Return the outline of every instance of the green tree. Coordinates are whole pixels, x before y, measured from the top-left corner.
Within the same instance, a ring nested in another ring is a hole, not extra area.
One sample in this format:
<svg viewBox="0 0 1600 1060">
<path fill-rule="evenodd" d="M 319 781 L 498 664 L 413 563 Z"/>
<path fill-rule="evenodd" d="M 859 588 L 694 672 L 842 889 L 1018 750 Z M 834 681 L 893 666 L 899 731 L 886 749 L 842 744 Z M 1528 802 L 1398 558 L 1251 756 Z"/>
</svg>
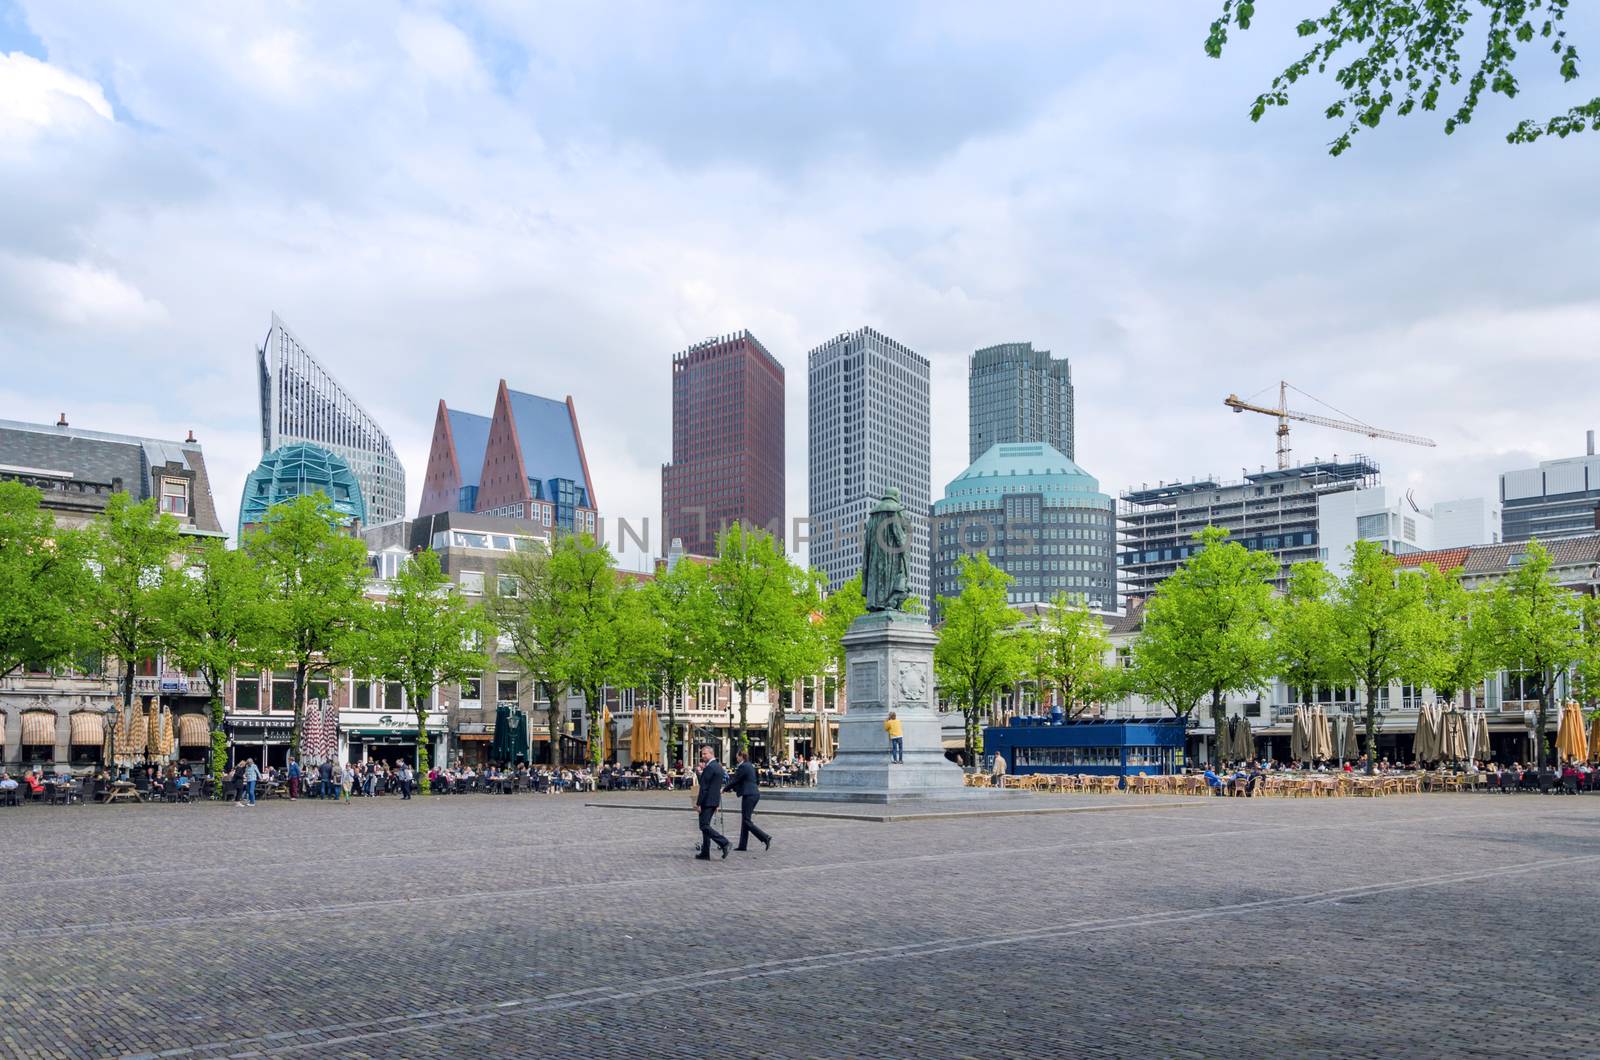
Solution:
<svg viewBox="0 0 1600 1060">
<path fill-rule="evenodd" d="M 628 654 L 623 634 L 625 620 L 637 611 L 623 601 L 625 591 L 616 574 L 609 548 L 586 534 L 566 535 L 556 543 L 556 556 L 570 555 L 576 560 L 563 605 L 571 611 L 575 626 L 567 668 L 571 684 L 584 698 L 590 764 L 597 772 L 604 757 L 604 734 L 602 727 L 605 688 L 627 676 Z"/>
<path fill-rule="evenodd" d="M 1584 707 L 1591 713 L 1600 708 L 1600 596 L 1584 595 L 1576 601 L 1579 611 L 1580 634 L 1578 656 L 1574 671 L 1575 694 Z"/>
<path fill-rule="evenodd" d="M 1145 650 L 1135 652 L 1136 667 L 1174 667 L 1174 673 L 1146 673 L 1136 678 L 1170 697 L 1177 713 L 1193 681 L 1202 680 L 1211 700 L 1211 718 L 1219 734 L 1226 720 L 1225 695 L 1257 689 L 1272 675 L 1269 635 L 1274 611 L 1271 581 L 1277 570 L 1276 560 L 1268 553 L 1252 551 L 1229 539 L 1226 530 L 1210 526 L 1193 536 L 1200 546 L 1159 588 L 1148 603 L 1140 640 Z"/>
<path fill-rule="evenodd" d="M 320 491 L 268 509 L 262 526 L 245 536 L 242 549 L 261 569 L 266 585 L 268 635 L 261 661 L 275 669 L 290 666 L 294 673 L 291 751 L 298 758 L 310 675 L 317 673 L 328 675 L 345 661 L 343 650 L 357 643 L 353 635 L 361 628 L 368 605 L 365 594 L 368 578 L 365 545 L 342 529 L 340 516 Z"/>
<path fill-rule="evenodd" d="M 817 675 L 825 668 L 831 656 L 823 625 L 825 620 L 822 590 L 826 580 L 820 572 L 789 563 L 788 613 L 785 620 L 775 632 L 776 645 L 767 674 L 769 690 L 769 710 L 775 710 L 782 719 L 793 712 L 793 690 L 796 680 Z M 768 748 L 768 756 L 780 756 L 781 748 Z"/>
<path fill-rule="evenodd" d="M 1492 624 L 1487 614 L 1488 594 L 1467 590 L 1456 571 L 1441 571 L 1429 563 L 1422 568 L 1425 609 L 1424 632 L 1420 640 L 1424 658 L 1420 668 L 1438 698 L 1453 705 L 1459 693 L 1467 692 L 1463 708 L 1472 708 L 1471 692 L 1494 667 L 1492 635 Z"/>
<path fill-rule="evenodd" d="M 45 668 L 68 660 L 83 647 L 88 632 L 84 617 L 93 612 L 87 605 L 94 591 L 94 582 L 85 560 L 90 542 L 83 533 L 55 526 L 50 513 L 42 509 L 40 491 L 9 481 L 0 483 L 0 679 L 26 666 Z"/>
<path fill-rule="evenodd" d="M 577 632 L 576 615 L 563 605 L 577 565 L 573 556 L 559 548 L 560 538 L 555 551 L 540 549 L 512 554 L 500 563 L 498 583 L 492 587 L 487 602 L 490 616 L 500 635 L 510 641 L 510 650 L 502 650 L 501 656 L 512 660 L 537 693 L 542 690 L 548 703 L 547 720 L 553 769 L 559 771 L 563 765 L 563 740 L 567 727 L 566 697 L 571 685 L 569 662 Z"/>
<path fill-rule="evenodd" d="M 1272 630 L 1270 646 L 1273 670 L 1293 689 L 1299 692 L 1301 705 L 1310 706 L 1315 686 L 1324 685 L 1343 676 L 1334 629 L 1334 595 L 1338 579 L 1319 561 L 1306 561 L 1292 566 L 1286 591 L 1277 610 Z"/>
<path fill-rule="evenodd" d="M 1288 105 L 1291 85 L 1331 69 L 1342 94 L 1324 109 L 1325 117 L 1345 124 L 1329 147 L 1332 156 L 1343 154 L 1361 128 L 1376 128 L 1389 113 L 1402 118 L 1417 110 L 1436 111 L 1444 94 L 1459 87 L 1462 96 L 1443 123 L 1446 134 L 1471 121 L 1485 91 L 1514 98 L 1521 89 L 1515 67 L 1523 51 L 1549 50 L 1564 82 L 1579 77 L 1579 54 L 1567 40 L 1564 22 L 1570 0 L 1332 0 L 1325 14 L 1300 20 L 1295 32 L 1310 44 L 1303 54 L 1274 78 L 1268 91 L 1258 95 L 1249 112 L 1256 122 L 1271 108 Z M 1508 143 L 1530 143 L 1546 135 L 1564 137 L 1600 126 L 1600 96 L 1544 120 L 1523 119 L 1506 136 Z M 1258 5 L 1250 0 L 1223 0 L 1221 15 L 1212 22 L 1204 50 L 1213 58 L 1221 57 L 1232 27 L 1250 29 Z M 1480 35 L 1484 42 L 1476 65 L 1463 61 L 1463 49 Z"/>
<path fill-rule="evenodd" d="M 229 549 L 220 541 L 211 539 L 188 555 L 186 564 L 164 571 L 158 607 L 165 647 L 183 669 L 198 672 L 205 681 L 209 697 L 211 773 L 220 779 L 227 768 L 227 738 L 224 727 L 224 689 L 237 670 L 247 663 L 259 663 L 269 632 L 266 585 L 261 569 L 246 553 Z M 222 798 L 222 786 L 216 785 L 216 797 Z"/>
<path fill-rule="evenodd" d="M 1110 679 L 1117 671 L 1106 664 L 1106 656 L 1110 649 L 1104 621 L 1084 604 L 1063 593 L 1056 596 L 1050 608 L 1033 630 L 1034 648 L 1033 676 L 1059 692 L 1065 717 L 1072 718 L 1084 713 L 1092 703 L 1108 698 Z M 1042 704 L 1044 688 L 1041 684 L 1040 695 Z"/>
<path fill-rule="evenodd" d="M 1333 631 L 1342 677 L 1364 690 L 1367 773 L 1376 773 L 1377 702 L 1380 689 L 1422 671 L 1418 646 L 1425 640 L 1427 616 L 1422 576 L 1418 571 L 1400 570 L 1396 561 L 1374 541 L 1358 541 L 1352 546 L 1349 570 L 1335 592 Z"/>
<path fill-rule="evenodd" d="M 685 558 L 642 587 L 639 597 L 646 619 L 641 634 L 629 639 L 639 683 L 665 696 L 667 716 L 667 757 L 670 762 L 682 762 L 682 746 L 679 738 L 677 708 L 682 690 L 710 672 L 707 640 L 713 619 L 713 602 L 707 568 L 702 564 Z"/>
<path fill-rule="evenodd" d="M 941 619 L 934 659 L 938 685 L 947 698 L 959 704 L 965 718 L 965 746 L 968 769 L 974 768 L 981 749 L 981 716 L 1003 686 L 1015 680 L 1023 665 L 1023 642 L 1014 633 L 1021 616 L 1008 605 L 1007 594 L 1012 577 L 992 564 L 986 552 L 959 557 L 957 574 L 961 592 L 953 597 L 939 597 Z"/>
<path fill-rule="evenodd" d="M 132 705 L 135 670 L 140 661 L 157 655 L 163 645 L 163 611 L 160 590 L 164 576 L 181 547 L 179 524 L 172 516 L 158 512 L 156 499 L 136 503 L 123 491 L 111 495 L 107 507 L 89 528 L 88 557 L 97 575 L 88 609 L 92 617 L 91 643 L 104 655 L 118 660 L 124 711 Z"/>
<path fill-rule="evenodd" d="M 416 721 L 417 769 L 421 793 L 429 793 L 429 752 L 427 727 L 430 703 L 436 688 L 482 675 L 488 661 L 482 649 L 486 637 L 493 635 L 493 627 L 482 609 L 454 591 L 436 553 L 428 549 L 405 560 L 389 583 L 387 597 L 367 614 L 367 620 L 357 635 L 360 645 L 352 652 L 375 677 L 399 683 L 406 691 Z"/>
<path fill-rule="evenodd" d="M 797 628 L 802 623 L 809 627 L 810 616 L 796 602 L 808 575 L 790 562 L 772 534 L 735 523 L 718 537 L 718 555 L 708 571 L 715 612 L 710 629 L 709 648 L 713 672 L 730 682 L 738 695 L 738 749 L 748 750 L 748 704 L 750 691 L 760 682 L 770 682 L 772 673 L 785 667 L 784 657 L 806 633 Z"/>
<path fill-rule="evenodd" d="M 1560 586 L 1550 573 L 1551 556 L 1539 541 L 1530 539 L 1522 562 L 1491 590 L 1488 611 L 1491 617 L 1495 661 L 1503 668 L 1532 671 L 1541 677 L 1536 724 L 1536 765 L 1542 771 L 1548 763 L 1547 730 L 1558 676 L 1583 657 L 1579 607 L 1574 593 Z"/>
</svg>

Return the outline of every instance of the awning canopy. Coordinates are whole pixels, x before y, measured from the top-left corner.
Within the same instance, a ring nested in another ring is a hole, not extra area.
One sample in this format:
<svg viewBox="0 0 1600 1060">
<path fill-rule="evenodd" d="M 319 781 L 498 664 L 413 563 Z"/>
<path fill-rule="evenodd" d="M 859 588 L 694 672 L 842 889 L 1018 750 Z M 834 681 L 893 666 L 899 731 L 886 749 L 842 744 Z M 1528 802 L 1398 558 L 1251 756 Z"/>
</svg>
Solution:
<svg viewBox="0 0 1600 1060">
<path fill-rule="evenodd" d="M 185 713 L 178 716 L 178 742 L 180 746 L 206 746 L 210 742 L 208 721 L 205 715 L 197 713 Z"/>
<path fill-rule="evenodd" d="M 465 742 L 490 742 L 493 735 L 485 733 L 457 733 L 458 739 Z"/>
<path fill-rule="evenodd" d="M 105 737 L 104 726 L 104 715 L 97 712 L 79 711 L 70 715 L 70 743 L 75 746 L 103 746 Z"/>
<path fill-rule="evenodd" d="M 55 745 L 56 716 L 52 713 L 33 711 L 21 714 L 21 733 L 20 744 L 25 745 Z"/>
</svg>

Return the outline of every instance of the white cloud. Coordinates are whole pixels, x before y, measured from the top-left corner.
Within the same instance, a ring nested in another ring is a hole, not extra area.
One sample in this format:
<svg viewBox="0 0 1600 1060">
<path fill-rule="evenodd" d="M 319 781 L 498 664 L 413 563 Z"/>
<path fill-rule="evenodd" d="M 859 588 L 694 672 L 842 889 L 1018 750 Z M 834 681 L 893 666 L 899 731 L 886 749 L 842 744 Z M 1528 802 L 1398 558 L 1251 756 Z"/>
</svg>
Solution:
<svg viewBox="0 0 1600 1060">
<path fill-rule="evenodd" d="M 92 81 L 79 77 L 20 52 L 0 54 L 0 153 L 17 149 L 21 138 L 36 136 L 47 130 L 68 130 L 103 121 L 114 121 L 113 111 L 101 87 Z M 11 149 L 2 146 L 11 140 Z"/>
<path fill-rule="evenodd" d="M 113 271 L 85 262 L 70 263 L 37 258 L 26 258 L 0 253 L 0 303 L 19 319 L 31 316 L 51 324 L 84 329 L 87 333 L 143 327 L 158 323 L 166 317 L 166 309 L 160 302 L 149 298 Z"/>
<path fill-rule="evenodd" d="M 396 437 L 417 498 L 436 400 L 488 412 L 495 380 L 576 403 L 606 514 L 659 520 L 659 466 L 670 454 L 670 354 L 707 335 L 750 327 L 786 365 L 789 513 L 806 507 L 805 351 L 840 331 L 870 323 L 933 360 L 934 493 L 962 469 L 967 451 L 965 356 L 978 345 L 1023 338 L 1072 358 L 1078 388 L 1080 461 L 1111 492 L 1142 482 L 1251 468 L 1272 459 L 1270 424 L 1228 414 L 1220 399 L 1286 379 L 1374 423 L 1438 438 L 1438 450 L 1367 446 L 1422 498 L 1492 493 L 1495 464 L 1575 451 L 1589 416 L 1577 378 L 1594 354 L 1597 215 L 1580 210 L 1600 149 L 1583 139 L 1515 151 L 1499 142 L 1504 107 L 1448 140 L 1423 118 L 1374 131 L 1342 160 L 1327 160 L 1315 93 L 1258 127 L 1241 114 L 1288 38 L 1250 37 L 1229 62 L 1205 61 L 1188 4 L 1167 19 L 1132 10 L 1090 22 L 1046 4 L 1001 18 L 962 5 L 833 9 L 557 5 L 408 5 L 358 22 L 334 5 L 229 4 L 196 21 L 54 1 L 26 12 L 51 61 L 7 56 L 0 77 L 26 78 L 31 95 L 0 91 L 0 123 L 23 105 L 76 135 L 0 153 L 0 349 L 19 414 L 56 407 L 64 393 L 163 391 L 140 433 L 217 439 L 210 466 L 226 521 L 254 456 L 254 348 L 275 308 Z M 1294 437 L 1299 454 L 1345 452 L 1366 440 L 1307 428 Z"/>
</svg>

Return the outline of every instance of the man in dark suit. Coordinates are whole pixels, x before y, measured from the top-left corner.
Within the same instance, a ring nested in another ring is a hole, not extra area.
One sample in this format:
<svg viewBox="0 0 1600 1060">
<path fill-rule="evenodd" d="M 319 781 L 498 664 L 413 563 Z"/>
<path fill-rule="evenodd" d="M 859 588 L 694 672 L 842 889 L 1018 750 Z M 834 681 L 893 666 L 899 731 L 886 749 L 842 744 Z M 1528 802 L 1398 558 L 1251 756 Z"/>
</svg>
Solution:
<svg viewBox="0 0 1600 1060">
<path fill-rule="evenodd" d="M 746 751 L 739 751 L 737 757 L 738 763 L 732 777 L 722 790 L 737 794 L 741 800 L 741 829 L 737 851 L 747 851 L 748 838 L 753 835 L 764 844 L 764 848 L 770 849 L 771 836 L 753 823 L 752 816 L 760 797 L 757 774 Z"/>
<path fill-rule="evenodd" d="M 696 798 L 702 842 L 700 851 L 695 857 L 701 860 L 710 860 L 710 846 L 713 842 L 719 847 L 722 858 L 726 859 L 731 845 L 728 839 L 717 831 L 712 822 L 721 805 L 721 796 L 727 775 L 708 744 L 701 747 L 700 757 L 701 767 Z"/>
</svg>

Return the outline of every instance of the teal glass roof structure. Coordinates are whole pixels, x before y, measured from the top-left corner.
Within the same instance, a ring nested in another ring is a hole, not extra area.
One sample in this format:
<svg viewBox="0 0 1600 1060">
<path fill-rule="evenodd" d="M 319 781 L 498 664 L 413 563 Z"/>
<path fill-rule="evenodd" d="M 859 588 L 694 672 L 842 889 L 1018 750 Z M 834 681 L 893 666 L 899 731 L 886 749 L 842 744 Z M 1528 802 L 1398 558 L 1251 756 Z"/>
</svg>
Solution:
<svg viewBox="0 0 1600 1060">
<path fill-rule="evenodd" d="M 347 462 L 341 457 L 321 447 L 306 443 L 292 443 L 268 452 L 246 479 L 239 514 L 239 527 L 261 524 L 269 507 L 321 491 L 347 524 L 353 519 L 363 524 L 367 523 L 367 508 L 358 480 Z"/>
<path fill-rule="evenodd" d="M 992 446 L 946 487 L 944 497 L 933 504 L 935 516 L 960 511 L 985 510 L 1002 506 L 1006 495 L 1038 494 L 1050 506 L 1111 508 L 1111 499 L 1099 491 L 1098 481 L 1053 446 L 1042 443 L 1002 443 Z"/>
</svg>

